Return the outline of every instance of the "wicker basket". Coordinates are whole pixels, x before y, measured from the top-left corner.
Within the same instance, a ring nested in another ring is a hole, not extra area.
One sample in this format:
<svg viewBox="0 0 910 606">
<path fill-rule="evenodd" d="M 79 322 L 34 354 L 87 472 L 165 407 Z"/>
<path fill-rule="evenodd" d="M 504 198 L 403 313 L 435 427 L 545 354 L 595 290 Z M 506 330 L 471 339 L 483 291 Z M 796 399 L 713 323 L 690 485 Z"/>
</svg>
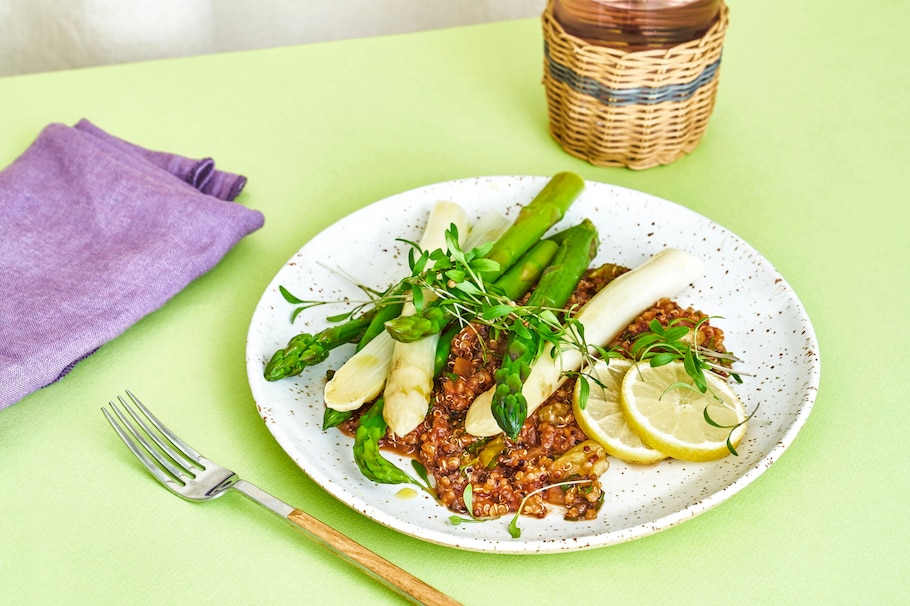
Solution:
<svg viewBox="0 0 910 606">
<path fill-rule="evenodd" d="M 566 33 L 553 16 L 553 4 L 550 0 L 542 16 L 545 47 L 544 76 L 551 134 L 567 152 L 599 166 L 625 166 L 636 170 L 671 163 L 697 146 L 705 132 L 715 102 L 723 42 L 728 23 L 728 8 L 722 2 L 719 18 L 703 37 L 668 49 L 627 52 L 590 44 Z"/>
</svg>

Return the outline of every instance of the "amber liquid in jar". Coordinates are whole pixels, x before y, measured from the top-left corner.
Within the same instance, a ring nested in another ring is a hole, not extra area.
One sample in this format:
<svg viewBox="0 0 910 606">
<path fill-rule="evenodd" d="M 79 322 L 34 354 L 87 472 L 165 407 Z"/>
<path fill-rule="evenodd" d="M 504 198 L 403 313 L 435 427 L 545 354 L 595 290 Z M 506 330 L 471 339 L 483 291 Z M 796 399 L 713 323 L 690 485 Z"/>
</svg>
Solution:
<svg viewBox="0 0 910 606">
<path fill-rule="evenodd" d="M 591 44 L 606 46 L 629 52 L 644 50 L 669 48 L 703 36 L 718 18 L 721 0 L 554 0 L 554 17 L 568 34 L 583 39 Z"/>
</svg>

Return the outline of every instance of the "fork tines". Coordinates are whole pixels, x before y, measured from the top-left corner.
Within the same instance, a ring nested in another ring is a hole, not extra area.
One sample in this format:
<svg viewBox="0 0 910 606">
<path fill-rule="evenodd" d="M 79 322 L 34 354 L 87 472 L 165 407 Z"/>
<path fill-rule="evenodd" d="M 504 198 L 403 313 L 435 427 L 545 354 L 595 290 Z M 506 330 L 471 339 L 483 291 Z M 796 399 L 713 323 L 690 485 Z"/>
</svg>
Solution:
<svg viewBox="0 0 910 606">
<path fill-rule="evenodd" d="M 183 485 L 201 469 L 201 455 L 173 433 L 170 429 L 154 416 L 131 391 L 125 390 L 131 402 L 127 402 L 122 396 L 118 396 L 120 408 L 112 401 L 108 402 L 112 413 L 102 406 L 102 411 L 114 429 L 126 445 L 142 462 L 157 479 L 166 485 L 176 481 Z M 127 412 L 132 421 L 121 411 L 121 407 Z M 172 475 L 164 474 L 162 467 Z"/>
</svg>

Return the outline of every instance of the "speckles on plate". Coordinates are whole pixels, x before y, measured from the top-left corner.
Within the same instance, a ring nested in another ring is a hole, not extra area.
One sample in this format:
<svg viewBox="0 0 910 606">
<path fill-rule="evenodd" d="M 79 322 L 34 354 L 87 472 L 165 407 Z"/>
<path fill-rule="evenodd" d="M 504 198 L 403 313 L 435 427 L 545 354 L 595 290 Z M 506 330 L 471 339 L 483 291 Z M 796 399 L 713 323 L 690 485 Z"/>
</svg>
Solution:
<svg viewBox="0 0 910 606">
<path fill-rule="evenodd" d="M 277 442 L 317 484 L 344 503 L 381 524 L 415 537 L 460 549 L 505 553 L 544 553 L 598 547 L 635 539 L 676 525 L 727 500 L 769 467 L 794 439 L 813 407 L 820 373 L 818 347 L 811 323 L 796 295 L 769 262 L 745 242 L 721 226 L 677 204 L 627 189 L 590 181 L 557 230 L 589 217 L 600 230 L 600 248 L 595 262 L 614 262 L 634 267 L 664 247 L 680 247 L 703 258 L 706 276 L 680 294 L 679 301 L 720 317 L 716 322 L 726 331 L 726 346 L 744 361 L 737 368 L 749 374 L 737 389 L 750 411 L 759 407 L 737 456 L 699 465 L 668 460 L 647 468 L 614 461 L 603 479 L 607 497 L 598 518 L 589 522 L 565 522 L 557 510 L 543 520 L 521 518 L 522 538 L 508 536 L 507 521 L 452 526 L 447 511 L 430 498 L 401 499 L 394 496 L 399 487 L 372 484 L 361 476 L 351 457 L 351 440 L 335 431 L 321 432 L 325 370 L 339 366 L 352 350 L 336 351 L 328 362 L 303 372 L 302 376 L 269 384 L 262 377 L 263 363 L 296 332 L 318 330 L 326 325 L 324 318 L 344 306 L 317 307 L 301 315 L 293 326 L 288 321 L 290 306 L 278 294 L 279 283 L 301 298 L 357 301 L 363 295 L 355 281 L 382 289 L 406 273 L 406 249 L 396 238 L 418 239 L 426 213 L 437 199 L 456 201 L 475 219 L 492 208 L 512 217 L 545 185 L 548 177 L 481 177 L 437 184 L 399 194 L 367 206 L 324 230 L 301 248 L 273 279 L 256 308 L 247 338 L 248 380 L 262 417 Z M 410 461 L 389 455 L 401 468 L 410 469 Z"/>
</svg>

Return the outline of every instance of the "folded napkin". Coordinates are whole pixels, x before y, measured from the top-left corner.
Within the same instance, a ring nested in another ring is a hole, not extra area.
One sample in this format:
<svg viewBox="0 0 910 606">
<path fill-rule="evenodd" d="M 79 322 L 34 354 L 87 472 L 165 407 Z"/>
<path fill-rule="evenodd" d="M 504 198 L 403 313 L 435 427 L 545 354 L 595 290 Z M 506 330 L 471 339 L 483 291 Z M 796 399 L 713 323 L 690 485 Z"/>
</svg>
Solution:
<svg viewBox="0 0 910 606">
<path fill-rule="evenodd" d="M 148 150 L 115 137 L 83 119 L 73 127 L 49 124 L 26 151 L 0 174 L 0 410 L 14 403 L 26 395 L 63 377 L 73 366 L 165 302 L 199 276 L 211 269 L 241 238 L 263 226 L 263 214 L 232 202 L 247 182 L 244 176 L 216 170 L 211 159 L 196 160 L 169 153 Z"/>
</svg>

